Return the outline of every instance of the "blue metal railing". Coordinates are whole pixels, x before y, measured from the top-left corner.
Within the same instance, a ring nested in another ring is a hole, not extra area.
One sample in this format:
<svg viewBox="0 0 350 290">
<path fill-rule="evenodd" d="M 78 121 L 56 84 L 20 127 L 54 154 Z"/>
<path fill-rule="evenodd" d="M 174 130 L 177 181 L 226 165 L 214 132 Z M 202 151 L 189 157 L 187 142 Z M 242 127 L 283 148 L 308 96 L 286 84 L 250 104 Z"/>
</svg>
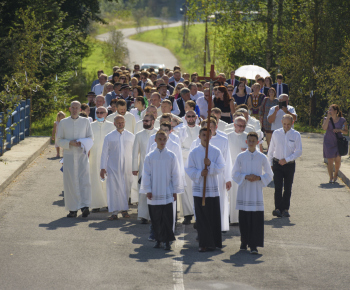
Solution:
<svg viewBox="0 0 350 290">
<path fill-rule="evenodd" d="M 5 150 L 10 150 L 13 145 L 17 144 L 26 137 L 29 136 L 30 130 L 30 99 L 22 100 L 14 110 L 12 113 L 10 109 L 7 110 L 7 116 L 8 118 L 6 126 L 0 126 L 0 156 L 3 155 Z M 1 125 L 4 121 L 5 112 L 0 112 L 0 123 Z"/>
</svg>

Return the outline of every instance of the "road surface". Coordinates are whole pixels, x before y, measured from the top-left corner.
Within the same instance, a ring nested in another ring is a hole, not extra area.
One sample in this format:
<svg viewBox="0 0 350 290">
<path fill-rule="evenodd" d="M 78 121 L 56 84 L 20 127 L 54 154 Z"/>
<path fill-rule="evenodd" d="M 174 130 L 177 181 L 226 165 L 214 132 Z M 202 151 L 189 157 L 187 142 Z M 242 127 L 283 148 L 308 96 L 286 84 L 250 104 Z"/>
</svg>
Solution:
<svg viewBox="0 0 350 290">
<path fill-rule="evenodd" d="M 322 158 L 322 136 L 315 134 L 302 134 L 303 154 L 297 162 L 290 212 L 292 217 L 279 219 L 272 217 L 273 203 L 273 187 L 264 188 L 265 208 L 265 248 L 259 248 L 259 255 L 254 256 L 246 252 L 239 252 L 240 239 L 238 227 L 231 227 L 230 231 L 223 235 L 223 250 L 198 254 L 198 245 L 195 240 L 196 234 L 192 226 L 178 225 L 176 229 L 177 240 L 173 245 L 173 251 L 167 252 L 162 249 L 152 249 L 153 243 L 148 241 L 148 225 L 141 225 L 137 219 L 135 206 L 131 211 L 131 218 L 107 221 L 108 212 L 92 214 L 85 219 L 80 216 L 74 219 L 67 219 L 62 193 L 63 185 L 59 161 L 51 158 L 55 155 L 55 148 L 50 145 L 0 196 L 0 289 L 188 289 L 349 289 L 350 273 L 350 193 L 343 183 L 329 185 L 327 171 Z"/>
</svg>

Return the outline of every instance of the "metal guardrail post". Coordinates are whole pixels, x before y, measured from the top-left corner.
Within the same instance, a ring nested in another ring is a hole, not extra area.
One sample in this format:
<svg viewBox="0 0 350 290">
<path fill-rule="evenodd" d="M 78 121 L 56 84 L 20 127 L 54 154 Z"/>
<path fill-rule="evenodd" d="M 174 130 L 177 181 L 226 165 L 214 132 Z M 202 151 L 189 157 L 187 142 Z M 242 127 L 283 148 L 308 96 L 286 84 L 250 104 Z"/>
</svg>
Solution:
<svg viewBox="0 0 350 290">
<path fill-rule="evenodd" d="M 14 140 L 13 144 L 18 144 L 20 140 L 19 136 L 20 136 L 19 124 L 20 122 L 20 105 L 17 105 L 17 106 L 14 112 L 13 111 L 14 119 Z"/>
<path fill-rule="evenodd" d="M 3 112 L 0 112 L 0 156 L 4 155 L 3 154 L 3 142 L 5 127 L 3 126 L 4 114 Z"/>
<path fill-rule="evenodd" d="M 25 136 L 29 136 L 30 134 L 30 107 L 31 107 L 30 103 L 30 99 L 28 99 L 26 100 L 25 113 Z"/>
<path fill-rule="evenodd" d="M 19 123 L 20 129 L 20 141 L 25 139 L 25 107 L 26 103 L 23 99 L 20 104 L 20 125 Z"/>
<path fill-rule="evenodd" d="M 10 109 L 7 109 L 8 119 L 6 126 L 5 132 L 6 136 L 6 150 L 10 150 L 11 149 L 12 141 L 12 133 L 11 129 L 12 123 L 12 114 Z"/>
</svg>

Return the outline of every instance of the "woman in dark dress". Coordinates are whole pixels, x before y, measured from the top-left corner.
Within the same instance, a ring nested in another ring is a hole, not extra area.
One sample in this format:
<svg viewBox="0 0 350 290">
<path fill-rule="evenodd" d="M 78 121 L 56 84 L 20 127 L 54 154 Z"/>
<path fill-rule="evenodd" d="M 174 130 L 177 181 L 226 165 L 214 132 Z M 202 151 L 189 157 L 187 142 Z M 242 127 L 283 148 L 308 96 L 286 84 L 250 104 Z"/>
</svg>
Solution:
<svg viewBox="0 0 350 290">
<path fill-rule="evenodd" d="M 245 82 L 241 81 L 240 81 L 237 87 L 236 94 L 233 95 L 234 98 L 237 106 L 243 104 L 247 104 L 247 101 L 248 95 L 246 91 Z"/>
<path fill-rule="evenodd" d="M 220 108 L 222 112 L 221 115 L 221 120 L 229 124 L 233 122 L 232 121 L 231 114 L 234 114 L 235 110 L 234 102 L 234 98 L 229 96 L 228 92 L 225 86 L 219 86 L 218 89 L 217 94 L 213 101 L 214 101 L 214 107 Z"/>
<path fill-rule="evenodd" d="M 342 117 L 342 113 L 340 110 L 338 105 L 332 104 L 329 108 L 326 119 L 324 117 L 322 128 L 327 131 L 324 136 L 323 149 L 323 155 L 328 161 L 328 171 L 330 179 L 329 183 L 335 183 L 337 180 L 338 174 L 341 164 L 341 157 L 338 151 L 337 136 L 342 138 L 342 134 L 348 134 L 348 127 L 345 118 Z M 335 171 L 333 176 L 333 164 L 335 164 Z M 335 129 L 334 128 L 331 120 L 333 120 L 334 125 Z"/>
<path fill-rule="evenodd" d="M 272 85 L 272 79 L 269 75 L 268 77 L 265 77 L 264 91 L 264 95 L 268 97 L 268 95 L 269 97 L 268 92 Z"/>
</svg>

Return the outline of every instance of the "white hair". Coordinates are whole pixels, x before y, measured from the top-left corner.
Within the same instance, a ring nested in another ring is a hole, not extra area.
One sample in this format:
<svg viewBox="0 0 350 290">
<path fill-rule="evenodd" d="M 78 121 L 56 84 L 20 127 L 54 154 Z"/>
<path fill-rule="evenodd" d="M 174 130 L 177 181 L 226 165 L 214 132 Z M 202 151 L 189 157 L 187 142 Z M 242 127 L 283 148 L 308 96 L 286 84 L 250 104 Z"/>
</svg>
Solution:
<svg viewBox="0 0 350 290">
<path fill-rule="evenodd" d="M 286 94 L 282 94 L 277 98 L 280 100 L 284 98 L 284 97 L 288 97 L 286 98 L 289 99 L 289 96 Z"/>
<path fill-rule="evenodd" d="M 243 116 L 239 116 L 235 118 L 234 123 L 235 124 L 239 123 L 237 122 L 240 121 L 241 121 L 245 123 L 247 122 L 245 118 Z"/>
</svg>

